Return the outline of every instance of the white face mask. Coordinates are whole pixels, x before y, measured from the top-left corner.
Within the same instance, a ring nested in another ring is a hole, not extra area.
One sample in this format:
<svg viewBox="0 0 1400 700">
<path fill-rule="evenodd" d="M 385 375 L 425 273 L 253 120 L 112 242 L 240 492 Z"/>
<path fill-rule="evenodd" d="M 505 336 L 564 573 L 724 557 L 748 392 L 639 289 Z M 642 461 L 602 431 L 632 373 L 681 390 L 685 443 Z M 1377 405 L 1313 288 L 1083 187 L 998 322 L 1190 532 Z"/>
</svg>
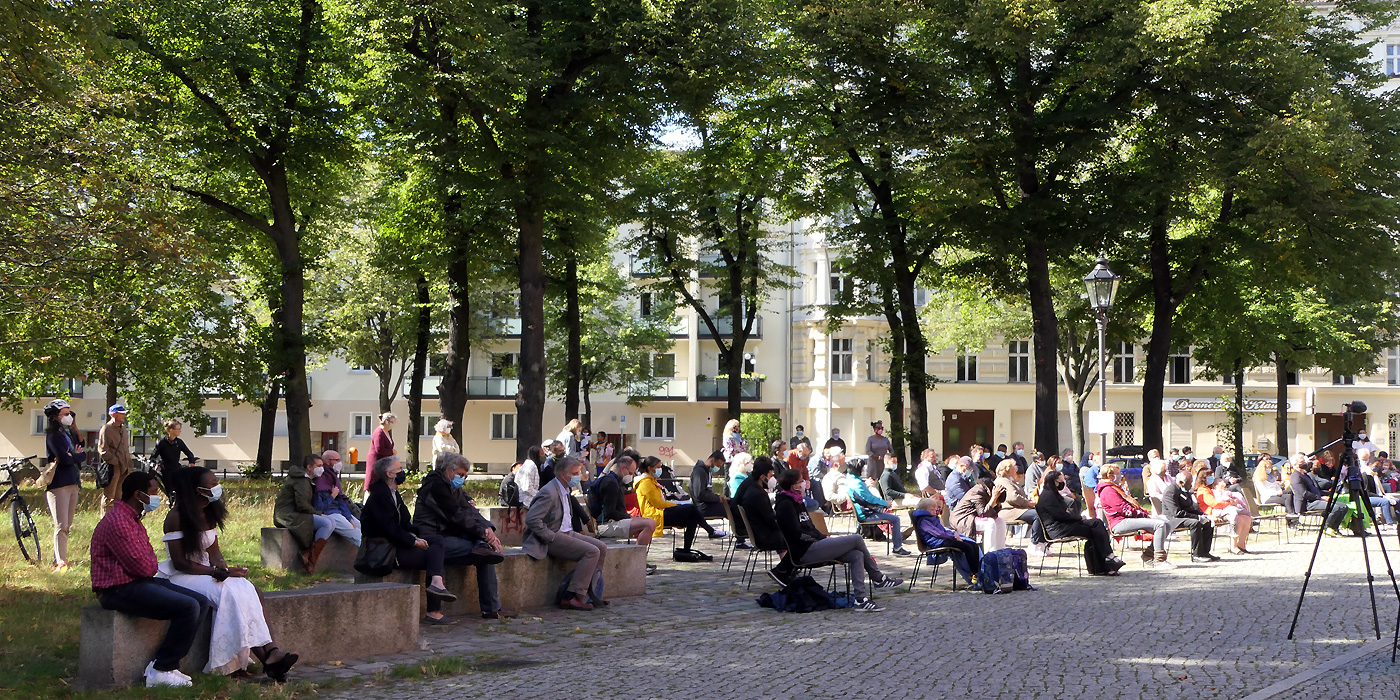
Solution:
<svg viewBox="0 0 1400 700">
<path fill-rule="evenodd" d="M 64 427 L 72 426 L 74 422 L 74 417 L 70 414 L 61 417 L 60 422 Z"/>
<path fill-rule="evenodd" d="M 324 471 L 323 467 L 318 466 L 313 469 L 312 475 L 315 477 L 320 477 Z"/>
<path fill-rule="evenodd" d="M 629 485 L 633 483 L 634 479 L 634 474 L 628 474 L 622 477 L 622 482 Z"/>
<path fill-rule="evenodd" d="M 775 490 L 777 486 L 777 482 L 775 477 L 769 476 L 767 484 L 767 490 L 771 491 Z"/>
<path fill-rule="evenodd" d="M 1358 435 L 1358 439 L 1363 442 L 1367 440 L 1367 434 L 1363 433 L 1362 433 Z"/>
</svg>

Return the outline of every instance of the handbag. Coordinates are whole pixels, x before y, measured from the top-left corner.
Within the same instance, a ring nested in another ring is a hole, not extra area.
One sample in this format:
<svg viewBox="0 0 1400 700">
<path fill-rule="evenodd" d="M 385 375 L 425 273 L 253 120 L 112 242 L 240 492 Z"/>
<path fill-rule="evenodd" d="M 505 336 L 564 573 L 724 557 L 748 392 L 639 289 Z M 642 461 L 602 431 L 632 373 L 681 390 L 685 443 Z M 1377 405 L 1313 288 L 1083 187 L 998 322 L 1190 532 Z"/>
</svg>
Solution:
<svg viewBox="0 0 1400 700">
<path fill-rule="evenodd" d="M 39 488 L 47 488 L 51 483 L 55 475 L 58 462 L 55 460 L 49 462 L 40 473 L 36 480 L 36 486 Z"/>
<path fill-rule="evenodd" d="M 94 468 L 94 475 L 95 483 L 98 488 L 106 488 L 111 482 L 114 470 L 112 466 L 105 462 L 99 461 Z"/>
<path fill-rule="evenodd" d="M 368 576 L 377 577 L 384 577 L 393 571 L 397 562 L 397 547 L 386 538 L 365 538 L 362 542 L 353 565 L 355 570 Z"/>
</svg>

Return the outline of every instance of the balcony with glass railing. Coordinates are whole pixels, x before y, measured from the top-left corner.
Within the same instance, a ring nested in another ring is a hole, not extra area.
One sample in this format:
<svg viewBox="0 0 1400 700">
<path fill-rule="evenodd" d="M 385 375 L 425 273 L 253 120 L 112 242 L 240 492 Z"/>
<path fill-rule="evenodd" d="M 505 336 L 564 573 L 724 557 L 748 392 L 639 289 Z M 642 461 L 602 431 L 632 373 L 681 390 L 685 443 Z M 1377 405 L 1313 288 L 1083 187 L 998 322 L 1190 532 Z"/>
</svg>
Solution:
<svg viewBox="0 0 1400 700">
<path fill-rule="evenodd" d="M 472 399 L 514 399 L 518 392 L 519 380 L 515 378 L 499 377 L 468 377 L 467 382 L 467 398 Z M 425 378 L 423 385 L 423 398 L 437 398 L 442 377 L 438 376 L 430 376 Z M 406 399 L 410 392 L 410 379 L 406 377 L 402 386 L 402 394 Z"/>
<path fill-rule="evenodd" d="M 629 397 L 653 400 L 688 400 L 688 380 L 684 378 L 670 378 L 656 388 L 648 389 L 645 385 L 635 384 L 629 387 Z"/>
<path fill-rule="evenodd" d="M 731 316 L 718 316 L 719 311 L 711 311 L 710 315 L 721 337 L 732 337 L 734 333 L 734 326 Z M 762 339 L 762 316 L 756 316 L 749 339 Z M 708 325 L 697 319 L 698 337 L 703 338 L 715 338 Z"/>
<path fill-rule="evenodd" d="M 697 400 L 723 401 L 728 399 L 728 378 L 711 378 L 697 379 Z M 743 378 L 741 382 L 740 396 L 742 400 L 753 401 L 761 401 L 761 387 L 763 380 L 759 378 Z"/>
</svg>

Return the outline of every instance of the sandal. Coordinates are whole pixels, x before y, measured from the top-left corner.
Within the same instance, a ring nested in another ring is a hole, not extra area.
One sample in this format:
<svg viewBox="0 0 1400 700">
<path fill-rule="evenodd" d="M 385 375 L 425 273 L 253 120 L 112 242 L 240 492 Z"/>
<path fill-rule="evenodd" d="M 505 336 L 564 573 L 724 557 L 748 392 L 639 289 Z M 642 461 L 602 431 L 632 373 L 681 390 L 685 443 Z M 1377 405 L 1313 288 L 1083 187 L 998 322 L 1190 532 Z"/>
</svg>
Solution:
<svg viewBox="0 0 1400 700">
<path fill-rule="evenodd" d="M 276 682 L 281 683 L 285 682 L 286 678 L 286 674 L 296 663 L 299 659 L 299 655 L 292 653 L 284 653 L 283 658 L 276 662 L 263 661 L 263 669 L 265 674 Z M 273 651 L 277 651 L 277 647 L 272 647 L 266 650 L 264 658 L 270 658 Z"/>
</svg>

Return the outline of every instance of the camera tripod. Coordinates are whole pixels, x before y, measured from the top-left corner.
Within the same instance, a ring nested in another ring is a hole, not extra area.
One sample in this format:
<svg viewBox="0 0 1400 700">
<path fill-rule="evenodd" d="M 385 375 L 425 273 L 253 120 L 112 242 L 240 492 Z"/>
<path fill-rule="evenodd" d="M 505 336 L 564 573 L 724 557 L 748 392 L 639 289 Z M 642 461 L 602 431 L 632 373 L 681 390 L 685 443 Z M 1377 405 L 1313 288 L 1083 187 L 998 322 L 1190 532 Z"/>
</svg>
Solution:
<svg viewBox="0 0 1400 700">
<path fill-rule="evenodd" d="M 1322 513 L 1323 520 L 1318 529 L 1318 534 L 1304 579 L 1287 639 L 1293 640 L 1296 628 L 1328 519 L 1332 513 L 1344 484 L 1351 503 L 1356 504 L 1359 517 L 1362 546 L 1374 628 L 1377 640 L 1381 638 L 1377 603 L 1367 541 L 1370 535 L 1367 524 L 1376 525 L 1374 510 L 1362 485 L 1360 467 L 1351 443 L 1356 439 L 1352 429 L 1353 413 L 1366 413 L 1367 407 L 1362 401 L 1345 404 L 1343 423 L 1343 437 L 1313 452 L 1310 456 L 1315 456 L 1341 442 L 1342 453 L 1338 462 L 1340 469 L 1327 498 L 1327 506 Z M 1377 533 L 1376 538 L 1398 603 L 1400 603 L 1400 590 L 1385 547 L 1383 536 Z M 1397 610 L 1395 634 L 1392 645 L 1391 662 L 1395 663 L 1397 650 L 1400 646 L 1400 610 Z M 1300 520 L 1303 513 L 1297 513 Z"/>
</svg>

